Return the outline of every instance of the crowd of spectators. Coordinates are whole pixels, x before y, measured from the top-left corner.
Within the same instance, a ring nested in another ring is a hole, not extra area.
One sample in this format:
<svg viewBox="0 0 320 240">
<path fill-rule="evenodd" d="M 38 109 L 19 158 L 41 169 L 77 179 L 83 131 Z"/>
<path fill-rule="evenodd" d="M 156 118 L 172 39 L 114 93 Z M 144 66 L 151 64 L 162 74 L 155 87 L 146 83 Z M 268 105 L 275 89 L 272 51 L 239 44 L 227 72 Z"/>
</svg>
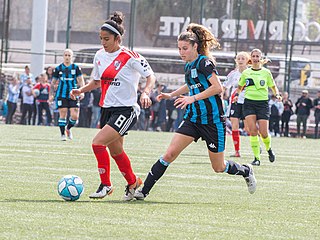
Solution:
<svg viewBox="0 0 320 240">
<path fill-rule="evenodd" d="M 57 126 L 59 115 L 54 101 L 49 102 L 49 94 L 51 85 L 53 68 L 49 66 L 44 73 L 34 77 L 28 66 L 25 66 L 25 72 L 19 76 L 14 74 L 11 79 L 2 74 L 0 82 L 0 122 L 7 124 L 19 124 L 36 125 Z M 269 128 L 270 134 L 277 137 L 282 136 L 289 137 L 292 129 L 293 116 L 295 115 L 296 127 L 293 136 L 306 138 L 309 117 L 314 113 L 314 139 L 319 137 L 318 127 L 320 120 L 320 89 L 314 99 L 309 98 L 309 93 L 306 89 L 301 92 L 301 95 L 294 104 L 285 91 L 282 95 L 282 101 L 277 100 L 274 96 L 270 96 L 269 104 L 270 114 Z M 155 97 L 162 92 L 168 92 L 167 86 L 157 83 L 151 95 L 153 105 L 148 109 L 141 108 L 141 112 L 138 120 L 135 126 L 135 130 L 148 131 L 163 131 L 172 132 L 177 129 L 183 118 L 184 111 L 174 106 L 174 99 L 157 101 Z M 80 103 L 80 116 L 77 126 L 82 127 L 95 128 L 99 127 L 100 109 L 99 105 L 100 97 L 100 88 L 86 94 L 84 98 Z M 138 100 L 143 90 L 142 84 L 139 84 L 138 95 Z M 224 95 L 224 105 L 227 109 L 228 101 L 228 96 Z M 227 133 L 231 133 L 231 125 L 227 119 Z M 242 128 L 241 135 L 247 135 L 246 131 Z"/>
</svg>

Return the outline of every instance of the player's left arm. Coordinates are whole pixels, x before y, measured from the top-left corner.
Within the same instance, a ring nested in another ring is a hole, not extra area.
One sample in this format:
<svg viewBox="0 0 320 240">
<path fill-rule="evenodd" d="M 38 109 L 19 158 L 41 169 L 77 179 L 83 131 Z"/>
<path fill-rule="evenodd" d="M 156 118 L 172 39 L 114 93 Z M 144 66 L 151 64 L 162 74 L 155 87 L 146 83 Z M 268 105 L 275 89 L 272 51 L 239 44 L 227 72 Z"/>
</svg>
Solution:
<svg viewBox="0 0 320 240">
<path fill-rule="evenodd" d="M 152 102 L 150 98 L 150 94 L 152 90 L 156 80 L 156 78 L 154 74 L 152 74 L 147 77 L 146 78 L 146 85 L 143 92 L 142 93 L 140 97 L 140 101 L 141 105 L 143 108 L 147 108 L 151 106 L 152 104 Z"/>
</svg>

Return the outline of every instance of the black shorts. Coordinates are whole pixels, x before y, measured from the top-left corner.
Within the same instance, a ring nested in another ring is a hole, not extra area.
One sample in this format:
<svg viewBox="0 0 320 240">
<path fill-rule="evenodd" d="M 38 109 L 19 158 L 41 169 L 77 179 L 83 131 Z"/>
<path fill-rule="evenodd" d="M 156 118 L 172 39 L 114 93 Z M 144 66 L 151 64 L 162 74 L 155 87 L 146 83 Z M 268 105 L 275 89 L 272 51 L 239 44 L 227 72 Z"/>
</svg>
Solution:
<svg viewBox="0 0 320 240">
<path fill-rule="evenodd" d="M 80 102 L 79 100 L 75 100 L 64 98 L 58 98 L 56 102 L 57 106 L 57 108 L 79 108 L 80 106 Z"/>
<path fill-rule="evenodd" d="M 133 127 L 137 120 L 137 116 L 135 110 L 131 107 L 112 107 L 110 108 L 101 108 L 100 127 L 101 128 L 103 128 L 106 124 L 110 126 L 114 129 L 122 136 L 126 135 L 128 130 L 129 130 Z"/>
<path fill-rule="evenodd" d="M 195 142 L 201 137 L 202 140 L 206 141 L 207 147 L 211 152 L 216 152 L 214 153 L 223 152 L 225 149 L 225 143 L 226 131 L 225 122 L 222 122 L 214 124 L 201 124 L 193 123 L 188 120 L 183 120 L 176 132 L 185 135 L 193 137 Z"/>
<path fill-rule="evenodd" d="M 269 109 L 268 100 L 257 101 L 253 100 L 245 99 L 243 107 L 243 112 L 245 117 L 251 115 L 256 115 L 257 120 L 262 119 L 268 120 L 270 115 Z"/>
<path fill-rule="evenodd" d="M 236 118 L 243 120 L 244 119 L 243 108 L 243 104 L 236 103 L 232 103 L 231 105 L 229 117 Z"/>
</svg>

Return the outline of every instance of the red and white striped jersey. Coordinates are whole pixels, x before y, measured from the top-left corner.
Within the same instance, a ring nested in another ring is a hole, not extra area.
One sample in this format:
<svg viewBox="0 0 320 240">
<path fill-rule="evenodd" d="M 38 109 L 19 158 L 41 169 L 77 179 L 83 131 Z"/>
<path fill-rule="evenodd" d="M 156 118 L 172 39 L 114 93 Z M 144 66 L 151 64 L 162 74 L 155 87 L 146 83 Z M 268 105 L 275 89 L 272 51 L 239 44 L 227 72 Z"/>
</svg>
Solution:
<svg viewBox="0 0 320 240">
<path fill-rule="evenodd" d="M 224 83 L 223 82 L 223 86 L 227 89 L 230 89 L 231 87 L 230 101 L 232 104 L 236 91 L 237 93 L 238 84 L 240 79 L 241 73 L 238 69 L 235 69 L 228 74 Z M 239 94 L 237 103 L 243 104 L 244 102 L 245 90 L 244 90 Z"/>
<path fill-rule="evenodd" d="M 132 106 L 138 108 L 137 99 L 137 90 L 140 76 L 147 77 L 153 74 L 153 71 L 144 57 L 137 53 L 129 50 L 124 47 L 113 53 L 106 52 L 102 47 L 95 55 L 93 65 L 94 63 L 93 76 L 92 74 L 94 80 L 101 80 L 101 91 L 100 106 L 105 108 L 112 107 Z"/>
</svg>

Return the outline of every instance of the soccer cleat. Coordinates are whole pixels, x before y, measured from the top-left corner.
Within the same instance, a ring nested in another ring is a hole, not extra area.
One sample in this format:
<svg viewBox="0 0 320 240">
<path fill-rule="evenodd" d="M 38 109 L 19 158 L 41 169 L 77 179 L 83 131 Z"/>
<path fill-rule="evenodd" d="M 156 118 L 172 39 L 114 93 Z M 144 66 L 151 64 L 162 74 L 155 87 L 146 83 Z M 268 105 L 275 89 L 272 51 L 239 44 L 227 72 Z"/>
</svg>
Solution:
<svg viewBox="0 0 320 240">
<path fill-rule="evenodd" d="M 256 191 L 256 187 L 257 181 L 254 175 L 252 166 L 249 163 L 248 165 L 244 165 L 247 166 L 249 169 L 249 173 L 247 177 L 244 177 L 245 180 L 248 187 L 248 190 L 250 194 L 252 194 Z"/>
<path fill-rule="evenodd" d="M 73 139 L 73 135 L 72 134 L 71 129 L 66 129 L 66 132 L 68 139 L 72 140 Z"/>
<path fill-rule="evenodd" d="M 138 200 L 144 200 L 146 196 L 146 194 L 145 196 L 142 192 L 142 190 L 136 190 L 134 194 L 134 198 Z"/>
<path fill-rule="evenodd" d="M 91 194 L 90 196 L 89 194 L 89 198 L 97 199 L 101 199 L 108 195 L 111 195 L 112 194 L 114 189 L 113 186 L 108 186 L 101 183 L 99 187 L 96 192 Z"/>
<path fill-rule="evenodd" d="M 143 183 L 144 182 L 140 179 L 142 178 L 137 177 L 135 183 L 130 185 L 127 185 L 125 190 L 125 194 L 123 198 L 123 200 L 127 201 L 131 201 L 134 197 L 135 190 L 139 188 Z"/>
<path fill-rule="evenodd" d="M 256 166 L 260 166 L 260 159 L 259 161 L 256 157 L 253 162 L 251 164 Z"/>
<path fill-rule="evenodd" d="M 65 135 L 61 135 L 61 141 L 66 141 L 67 140 Z"/>
<path fill-rule="evenodd" d="M 237 150 L 234 154 L 230 155 L 230 157 L 241 157 L 239 150 L 238 152 Z"/>
<path fill-rule="evenodd" d="M 272 150 L 271 148 L 267 151 L 269 156 L 269 161 L 272 162 L 276 161 L 275 160 L 275 155 Z"/>
</svg>

